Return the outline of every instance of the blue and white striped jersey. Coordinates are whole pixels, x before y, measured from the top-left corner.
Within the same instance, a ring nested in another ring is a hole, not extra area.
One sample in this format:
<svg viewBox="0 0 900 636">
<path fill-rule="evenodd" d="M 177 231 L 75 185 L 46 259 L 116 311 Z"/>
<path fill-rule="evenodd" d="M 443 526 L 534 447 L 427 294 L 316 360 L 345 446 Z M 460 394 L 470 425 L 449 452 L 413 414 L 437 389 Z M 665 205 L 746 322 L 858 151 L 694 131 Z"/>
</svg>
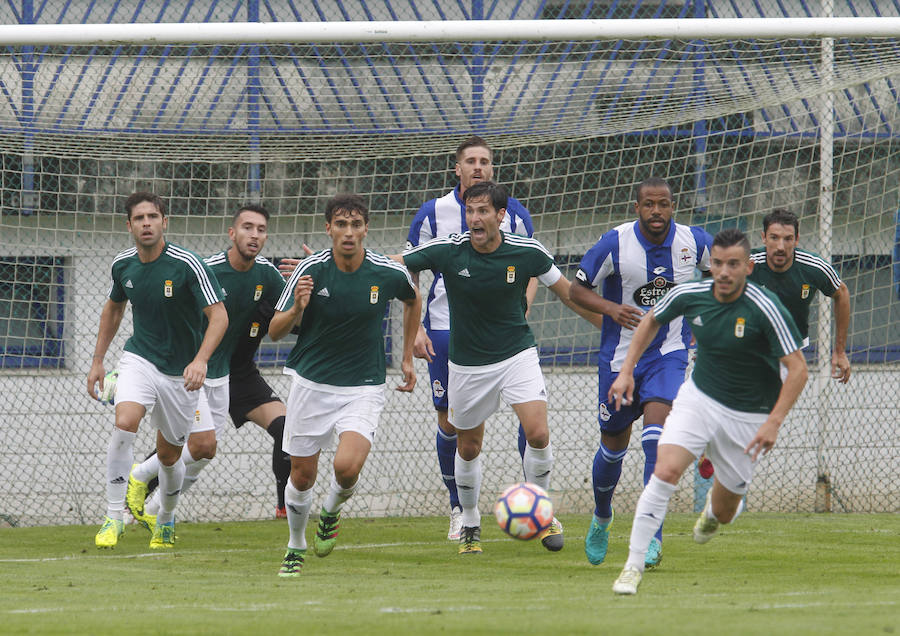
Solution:
<svg viewBox="0 0 900 636">
<path fill-rule="evenodd" d="M 452 234 L 461 234 L 468 230 L 465 220 L 465 206 L 459 195 L 459 185 L 443 197 L 427 201 L 422 205 L 414 218 L 409 231 L 406 246 L 408 250 L 433 239 L 446 237 Z M 423 323 L 428 330 L 450 330 L 449 310 L 443 278 L 440 272 L 434 272 L 434 277 L 426 303 L 426 311 Z M 509 197 L 507 211 L 500 226 L 501 230 L 511 233 L 533 237 L 533 228 L 529 212 L 516 198 Z"/>
<path fill-rule="evenodd" d="M 702 228 L 672 223 L 668 235 L 661 245 L 654 245 L 641 234 L 638 220 L 619 225 L 606 233 L 585 254 L 576 273 L 576 282 L 593 289 L 602 283 L 601 293 L 604 298 L 615 303 L 632 305 L 646 312 L 675 285 L 692 280 L 695 276 L 695 270 L 709 271 L 710 252 L 712 237 Z M 601 337 L 600 366 L 608 365 L 609 371 L 618 372 L 621 366 L 634 332 L 621 326 L 608 316 L 604 316 Z M 691 338 L 690 327 L 677 317 L 671 323 L 663 326 L 641 358 L 641 362 L 656 359 L 676 351 L 686 351 Z"/>
</svg>

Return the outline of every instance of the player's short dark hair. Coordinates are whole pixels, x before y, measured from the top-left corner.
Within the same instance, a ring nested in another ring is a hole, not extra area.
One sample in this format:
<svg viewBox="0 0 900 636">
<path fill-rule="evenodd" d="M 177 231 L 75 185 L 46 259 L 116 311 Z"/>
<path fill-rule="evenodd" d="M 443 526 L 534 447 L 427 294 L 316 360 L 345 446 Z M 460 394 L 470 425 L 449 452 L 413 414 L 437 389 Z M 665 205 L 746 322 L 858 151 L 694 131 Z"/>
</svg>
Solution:
<svg viewBox="0 0 900 636">
<path fill-rule="evenodd" d="M 472 135 L 462 142 L 456 149 L 456 159 L 458 162 L 466 149 L 474 147 L 482 147 L 488 150 L 492 157 L 493 154 L 493 150 L 484 139 L 476 135 Z"/>
<path fill-rule="evenodd" d="M 795 231 L 795 236 L 799 236 L 799 220 L 796 214 L 784 208 L 775 208 L 763 218 L 763 223 L 764 233 L 767 232 L 769 225 L 776 224 L 787 226 L 793 226 Z"/>
<path fill-rule="evenodd" d="M 349 193 L 342 193 L 334 196 L 330 199 L 326 205 L 325 213 L 326 221 L 331 223 L 336 212 L 341 211 L 350 213 L 357 212 L 363 219 L 365 223 L 369 223 L 369 210 L 363 198 L 357 194 Z"/>
<path fill-rule="evenodd" d="M 507 190 L 504 186 L 493 181 L 480 181 L 466 189 L 463 195 L 463 201 L 468 203 L 468 200 L 488 196 L 495 210 L 506 209 L 508 205 L 509 194 Z"/>
<path fill-rule="evenodd" d="M 712 246 L 717 247 L 726 248 L 734 246 L 741 246 L 745 251 L 749 255 L 751 249 L 749 240 L 745 234 L 740 229 L 732 227 L 720 230 L 715 236 L 713 240 Z"/>
<path fill-rule="evenodd" d="M 245 211 L 255 212 L 262 215 L 268 221 L 270 217 L 270 214 L 264 206 L 256 204 L 244 204 L 233 214 L 233 223 L 236 222 L 241 213 Z"/>
<path fill-rule="evenodd" d="M 150 192 L 144 191 L 137 191 L 128 196 L 124 204 L 124 208 L 126 212 L 128 220 L 130 220 L 135 206 L 143 202 L 149 202 L 155 206 L 162 216 L 166 216 L 166 211 L 163 199 L 159 196 Z"/>
<path fill-rule="evenodd" d="M 644 188 L 655 187 L 664 187 L 668 189 L 670 198 L 674 198 L 674 193 L 672 187 L 666 180 L 659 177 L 650 177 L 637 184 L 635 191 L 635 202 L 639 201 Z"/>
</svg>

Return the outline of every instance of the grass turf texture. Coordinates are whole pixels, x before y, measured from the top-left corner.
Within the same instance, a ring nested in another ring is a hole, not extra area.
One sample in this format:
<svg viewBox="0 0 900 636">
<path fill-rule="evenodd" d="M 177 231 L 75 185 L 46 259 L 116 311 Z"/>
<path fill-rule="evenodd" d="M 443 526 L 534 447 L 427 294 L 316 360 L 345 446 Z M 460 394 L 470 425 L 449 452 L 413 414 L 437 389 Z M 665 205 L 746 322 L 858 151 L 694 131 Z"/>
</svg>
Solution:
<svg viewBox="0 0 900 636">
<path fill-rule="evenodd" d="M 610 588 L 626 558 L 630 519 L 616 519 L 606 564 L 591 567 L 582 551 L 589 517 L 565 515 L 566 548 L 560 553 L 547 553 L 538 541 L 522 542 L 505 537 L 488 516 L 484 516 L 483 555 L 459 556 L 453 543 L 445 540 L 446 518 L 343 519 L 339 543 L 328 559 L 318 559 L 310 549 L 301 578 L 284 580 L 276 576 L 287 540 L 285 521 L 197 524 L 179 523 L 175 551 L 158 554 L 148 550 L 149 533 L 132 524 L 114 551 L 99 551 L 92 544 L 97 527 L 0 528 L 0 629 L 4 634 L 285 633 L 289 630 L 309 634 L 506 633 L 607 634 L 863 634 L 900 633 L 900 515 L 783 515 L 747 513 L 703 547 L 690 539 L 694 515 L 673 515 L 666 521 L 663 565 L 645 576 L 637 597 L 615 597 Z M 311 542 L 314 520 L 307 531 Z"/>
</svg>

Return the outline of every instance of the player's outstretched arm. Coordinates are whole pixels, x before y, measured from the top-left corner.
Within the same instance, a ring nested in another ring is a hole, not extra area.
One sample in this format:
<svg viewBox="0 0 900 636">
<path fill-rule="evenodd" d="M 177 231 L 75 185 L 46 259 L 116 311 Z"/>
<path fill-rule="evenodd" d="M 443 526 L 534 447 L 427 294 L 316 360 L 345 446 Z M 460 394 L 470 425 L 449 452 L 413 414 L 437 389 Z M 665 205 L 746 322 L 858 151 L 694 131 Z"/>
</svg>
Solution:
<svg viewBox="0 0 900 636">
<path fill-rule="evenodd" d="M 604 298 L 586 286 L 576 282 L 570 285 L 570 300 L 576 305 L 586 310 L 603 315 L 608 315 L 614 322 L 628 329 L 636 329 L 641 319 L 642 313 L 638 308 L 628 305 L 615 303 Z"/>
<path fill-rule="evenodd" d="M 401 364 L 401 369 L 403 373 L 403 383 L 395 389 L 403 392 L 410 392 L 414 389 L 416 382 L 416 377 L 413 360 L 413 351 L 418 331 L 421 326 L 421 297 L 416 289 L 415 297 L 404 301 L 403 320 L 403 354 Z"/>
<path fill-rule="evenodd" d="M 610 387 L 607 397 L 608 401 L 614 404 L 617 411 L 624 405 L 630 405 L 633 400 L 634 383 L 633 372 L 637 363 L 658 332 L 661 325 L 656 319 L 652 309 L 643 317 L 633 336 L 618 376 Z"/>
<path fill-rule="evenodd" d="M 840 288 L 832 295 L 835 327 L 835 336 L 831 364 L 831 376 L 843 383 L 848 383 L 851 372 L 851 366 L 846 351 L 847 335 L 850 317 L 850 300 L 849 289 L 842 282 Z"/>
<path fill-rule="evenodd" d="M 745 450 L 755 462 L 761 451 L 764 456 L 771 450 L 774 445 L 781 425 L 805 386 L 808 377 L 807 364 L 800 350 L 797 350 L 787 356 L 782 357 L 780 361 L 787 369 L 787 374 L 776 402 L 766 421 L 760 428 Z"/>
<path fill-rule="evenodd" d="M 104 358 L 110 344 L 118 330 L 124 315 L 127 301 L 117 302 L 108 299 L 103 308 L 101 315 L 96 344 L 87 380 L 87 392 L 94 400 L 100 400 L 95 387 L 99 382 L 99 387 L 102 392 L 105 374 Z"/>
<path fill-rule="evenodd" d="M 221 341 L 227 329 L 228 323 L 228 318 L 224 303 L 220 302 L 204 307 L 203 311 L 207 318 L 208 324 L 199 348 L 194 358 L 185 368 L 183 374 L 185 388 L 189 391 L 199 390 L 206 378 L 207 364 L 209 359 Z"/>
<path fill-rule="evenodd" d="M 294 304 L 285 311 L 276 311 L 270 322 L 268 333 L 273 342 L 279 340 L 292 330 L 294 326 L 300 323 L 304 311 L 310 300 L 314 283 L 312 277 L 307 274 L 299 277 L 294 288 Z"/>
<path fill-rule="evenodd" d="M 566 277 L 562 277 L 548 288 L 557 295 L 564 305 L 599 329 L 602 328 L 602 322 L 603 318 L 602 314 L 596 312 L 586 308 L 574 302 L 571 298 L 571 291 L 573 287 L 581 287 L 581 285 L 573 285 Z"/>
</svg>

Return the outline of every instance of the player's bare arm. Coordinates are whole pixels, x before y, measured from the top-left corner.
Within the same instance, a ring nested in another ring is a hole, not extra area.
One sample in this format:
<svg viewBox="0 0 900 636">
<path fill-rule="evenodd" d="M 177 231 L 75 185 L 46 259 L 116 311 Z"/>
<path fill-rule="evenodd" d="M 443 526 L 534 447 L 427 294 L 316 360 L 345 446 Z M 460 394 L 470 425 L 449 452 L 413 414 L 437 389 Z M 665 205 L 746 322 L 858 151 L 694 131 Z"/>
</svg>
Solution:
<svg viewBox="0 0 900 636">
<path fill-rule="evenodd" d="M 124 315 L 127 301 L 117 302 L 108 299 L 101 313 L 99 329 L 91 366 L 87 380 L 87 392 L 94 400 L 100 400 L 95 387 L 99 384 L 99 391 L 103 391 L 105 373 L 104 358 L 110 344 L 118 330 Z"/>
<path fill-rule="evenodd" d="M 300 276 L 294 288 L 294 304 L 286 311 L 276 311 L 270 322 L 268 333 L 272 340 L 276 341 L 282 338 L 294 328 L 302 319 L 303 312 L 309 303 L 314 283 L 312 277 L 308 275 Z"/>
<path fill-rule="evenodd" d="M 660 329 L 661 325 L 655 318 L 652 308 L 643 318 L 639 324 L 631 341 L 618 376 L 610 387 L 607 397 L 608 401 L 615 404 L 615 409 L 619 410 L 623 404 L 628 406 L 633 402 L 634 382 L 633 372 L 637 363 Z"/>
<path fill-rule="evenodd" d="M 208 322 L 200 347 L 194 358 L 185 368 L 183 374 L 185 388 L 189 391 L 199 390 L 206 378 L 208 361 L 219 344 L 227 329 L 228 323 L 228 318 L 224 303 L 220 301 L 203 309 Z"/>
<path fill-rule="evenodd" d="M 831 362 L 831 376 L 843 383 L 848 383 L 851 372 L 851 366 L 846 351 L 847 335 L 850 317 L 850 295 L 846 284 L 842 283 L 840 287 L 832 297 L 835 322 L 835 339 Z"/>
<path fill-rule="evenodd" d="M 584 285 L 578 283 L 570 285 L 570 299 L 575 305 L 592 312 L 607 315 L 616 323 L 628 329 L 635 329 L 640 322 L 643 314 L 637 307 L 613 302 L 606 299 Z"/>
<path fill-rule="evenodd" d="M 401 368 L 403 375 L 403 383 L 395 389 L 402 392 L 412 392 L 416 383 L 416 377 L 413 360 L 414 351 L 414 344 L 417 339 L 417 334 L 421 326 L 421 297 L 416 290 L 415 298 L 404 301 L 403 320 L 403 354 L 401 364 Z"/>
<path fill-rule="evenodd" d="M 432 341 L 427 334 L 423 324 L 419 323 L 413 347 L 413 355 L 417 358 L 424 359 L 428 362 L 432 362 L 435 354 Z M 419 284 L 419 272 L 411 272 L 411 277 L 418 294 Z M 398 260 L 402 263 L 402 256 L 397 255 L 390 257 L 394 260 Z"/>
<path fill-rule="evenodd" d="M 800 350 L 797 350 L 787 356 L 782 357 L 780 361 L 787 369 L 787 374 L 776 402 L 766 421 L 760 428 L 745 450 L 753 460 L 757 459 L 760 453 L 764 455 L 770 451 L 774 445 L 781 425 L 802 391 L 807 381 L 808 375 L 806 362 Z"/>
<path fill-rule="evenodd" d="M 528 316 L 538 289 L 538 278 L 531 278 L 526 288 L 525 297 L 526 295 L 526 310 L 525 314 L 527 319 Z"/>
<path fill-rule="evenodd" d="M 557 295 L 564 305 L 599 329 L 602 328 L 602 322 L 603 318 L 602 314 L 592 311 L 581 306 L 571 300 L 571 288 L 577 286 L 582 286 L 573 284 L 567 278 L 561 277 L 558 281 L 549 287 L 552 292 Z"/>
</svg>

